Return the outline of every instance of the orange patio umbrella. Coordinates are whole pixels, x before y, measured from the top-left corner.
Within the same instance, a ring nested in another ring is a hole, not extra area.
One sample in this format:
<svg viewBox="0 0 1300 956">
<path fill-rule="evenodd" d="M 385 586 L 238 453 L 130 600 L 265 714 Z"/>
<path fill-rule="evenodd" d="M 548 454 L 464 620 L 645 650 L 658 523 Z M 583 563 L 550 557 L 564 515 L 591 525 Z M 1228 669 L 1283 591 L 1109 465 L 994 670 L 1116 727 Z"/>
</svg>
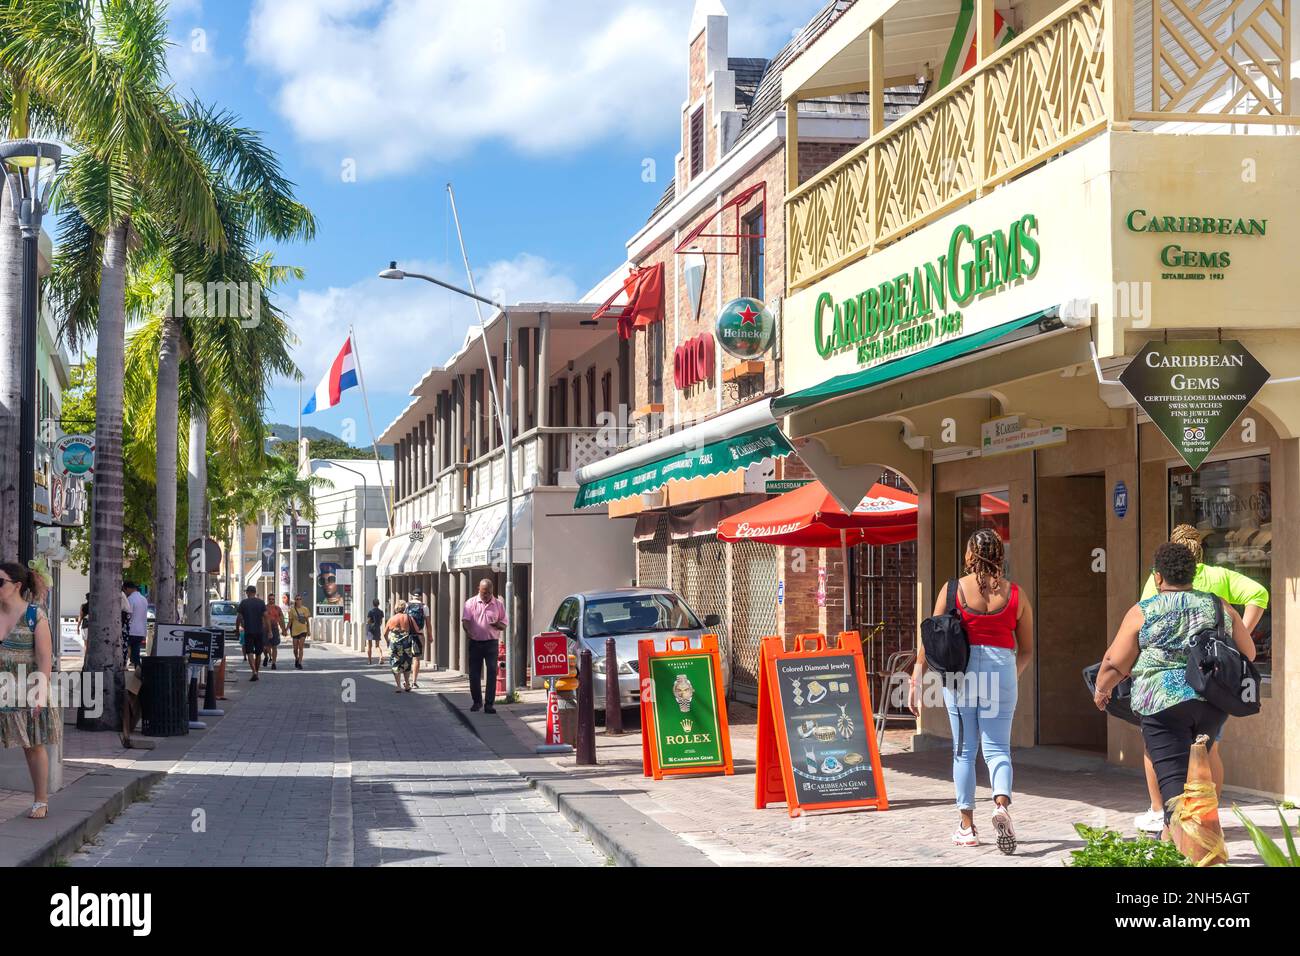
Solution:
<svg viewBox="0 0 1300 956">
<path fill-rule="evenodd" d="M 729 541 L 751 540 L 776 545 L 811 547 L 835 547 L 859 544 L 884 545 L 914 540 L 917 533 L 917 496 L 904 490 L 875 483 L 851 513 L 847 515 L 821 483 L 814 482 L 776 497 L 724 520 L 718 526 L 718 538 Z"/>
</svg>

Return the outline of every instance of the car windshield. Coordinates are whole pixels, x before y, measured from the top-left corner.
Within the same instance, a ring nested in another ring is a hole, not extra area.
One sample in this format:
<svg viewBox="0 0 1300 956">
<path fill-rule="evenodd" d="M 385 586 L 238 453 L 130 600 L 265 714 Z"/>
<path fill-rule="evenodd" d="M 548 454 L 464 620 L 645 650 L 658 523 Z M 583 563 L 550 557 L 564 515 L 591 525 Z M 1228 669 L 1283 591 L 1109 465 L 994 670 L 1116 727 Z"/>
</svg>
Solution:
<svg viewBox="0 0 1300 956">
<path fill-rule="evenodd" d="M 231 616 L 236 615 L 237 611 L 236 605 L 230 602 L 213 602 L 210 606 L 210 611 L 212 615 Z"/>
<path fill-rule="evenodd" d="M 597 637 L 660 631 L 699 629 L 701 624 L 676 594 L 647 594 L 643 595 L 592 600 L 587 603 L 585 615 L 585 636 Z"/>
</svg>

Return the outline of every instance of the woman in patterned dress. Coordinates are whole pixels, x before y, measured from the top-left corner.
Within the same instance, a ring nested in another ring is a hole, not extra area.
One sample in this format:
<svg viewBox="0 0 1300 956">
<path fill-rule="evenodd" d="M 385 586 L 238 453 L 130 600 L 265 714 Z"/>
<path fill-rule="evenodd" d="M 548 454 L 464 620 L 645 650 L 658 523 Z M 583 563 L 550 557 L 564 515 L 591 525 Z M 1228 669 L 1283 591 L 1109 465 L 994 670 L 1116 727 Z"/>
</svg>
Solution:
<svg viewBox="0 0 1300 956">
<path fill-rule="evenodd" d="M 390 646 L 390 665 L 397 687 L 396 692 L 400 694 L 404 688 L 408 693 L 411 689 L 411 675 L 414 656 L 414 642 L 412 635 L 415 625 L 406 613 L 406 602 L 399 600 L 395 606 L 393 615 L 385 625 L 384 633 L 386 640 L 389 634 L 393 635 Z"/>
<path fill-rule="evenodd" d="M 1139 716 L 1146 749 L 1153 762 L 1164 807 L 1164 839 L 1168 839 L 1173 800 L 1182 795 L 1187 776 L 1192 743 L 1199 735 L 1209 735 L 1212 747 L 1228 715 L 1194 691 L 1185 678 L 1190 640 L 1215 624 L 1216 603 L 1222 604 L 1225 627 L 1229 629 L 1236 648 L 1250 661 L 1257 653 L 1252 639 L 1236 610 L 1220 598 L 1192 588 L 1197 564 L 1194 554 L 1182 543 L 1165 543 L 1156 548 L 1153 571 L 1158 593 L 1137 603 L 1129 610 L 1103 660 L 1096 683 L 1095 703 L 1103 712 L 1114 688 L 1130 671 L 1133 679 L 1131 702 L 1134 713 Z"/>
<path fill-rule="evenodd" d="M 33 785 L 33 803 L 27 816 L 34 819 L 43 819 L 48 813 L 48 756 L 45 745 L 60 743 L 62 727 L 61 716 L 50 697 L 50 683 L 53 657 L 51 632 L 45 612 L 37 603 L 44 591 L 43 582 L 36 572 L 13 562 L 0 563 L 0 647 L 0 679 L 9 687 L 0 687 L 0 747 L 23 747 Z M 36 680 L 28 679 L 35 674 L 44 675 Z"/>
</svg>

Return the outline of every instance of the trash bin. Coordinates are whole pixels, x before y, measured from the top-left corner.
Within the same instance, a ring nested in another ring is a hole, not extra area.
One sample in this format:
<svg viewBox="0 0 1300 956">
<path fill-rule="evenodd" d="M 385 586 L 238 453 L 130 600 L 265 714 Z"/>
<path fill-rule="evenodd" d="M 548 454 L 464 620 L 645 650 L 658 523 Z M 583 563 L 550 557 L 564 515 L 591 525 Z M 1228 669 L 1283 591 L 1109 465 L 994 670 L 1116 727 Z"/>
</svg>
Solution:
<svg viewBox="0 0 1300 956">
<path fill-rule="evenodd" d="M 141 699 L 141 730 L 144 735 L 159 737 L 184 735 L 189 733 L 187 659 L 179 656 L 150 656 L 142 658 L 140 672 L 142 682 Z"/>
</svg>

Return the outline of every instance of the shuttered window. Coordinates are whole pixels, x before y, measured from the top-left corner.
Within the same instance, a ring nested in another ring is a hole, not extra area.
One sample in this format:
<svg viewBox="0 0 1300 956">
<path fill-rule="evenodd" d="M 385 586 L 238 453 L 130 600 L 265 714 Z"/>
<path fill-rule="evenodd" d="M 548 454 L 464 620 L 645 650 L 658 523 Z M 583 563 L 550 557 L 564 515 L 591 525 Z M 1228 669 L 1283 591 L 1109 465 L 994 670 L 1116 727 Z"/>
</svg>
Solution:
<svg viewBox="0 0 1300 956">
<path fill-rule="evenodd" d="M 690 167 L 691 177 L 694 178 L 704 171 L 704 107 L 699 107 L 692 113 L 690 121 Z"/>
</svg>

